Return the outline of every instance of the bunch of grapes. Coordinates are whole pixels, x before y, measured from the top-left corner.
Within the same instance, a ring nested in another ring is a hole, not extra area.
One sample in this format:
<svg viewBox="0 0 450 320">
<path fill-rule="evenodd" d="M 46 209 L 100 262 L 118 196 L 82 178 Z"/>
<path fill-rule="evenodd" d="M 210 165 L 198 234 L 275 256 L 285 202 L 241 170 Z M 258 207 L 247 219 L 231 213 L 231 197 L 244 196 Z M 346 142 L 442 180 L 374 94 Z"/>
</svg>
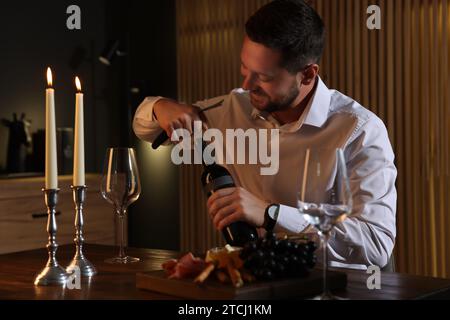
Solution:
<svg viewBox="0 0 450 320">
<path fill-rule="evenodd" d="M 283 239 L 281 240 L 277 239 L 275 234 L 268 233 L 266 237 L 247 243 L 242 250 L 239 257 L 244 261 L 244 267 L 258 279 L 269 280 L 291 277 L 305 277 L 309 274 L 309 270 L 315 266 L 316 262 L 315 250 L 318 248 L 314 242 L 300 243 L 291 240 Z"/>
</svg>

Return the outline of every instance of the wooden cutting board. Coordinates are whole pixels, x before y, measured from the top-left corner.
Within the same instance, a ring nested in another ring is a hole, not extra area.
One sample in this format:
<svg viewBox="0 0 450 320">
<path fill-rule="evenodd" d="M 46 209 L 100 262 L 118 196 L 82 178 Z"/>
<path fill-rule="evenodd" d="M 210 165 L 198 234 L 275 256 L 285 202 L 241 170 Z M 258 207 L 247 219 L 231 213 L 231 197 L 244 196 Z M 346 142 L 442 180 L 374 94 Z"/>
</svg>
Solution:
<svg viewBox="0 0 450 320">
<path fill-rule="evenodd" d="M 168 279 L 164 270 L 136 274 L 136 284 L 137 288 L 156 292 L 182 298 L 205 300 L 211 299 L 216 300 L 226 300 L 235 299 L 240 300 L 253 299 L 257 300 L 262 299 L 282 299 L 293 298 L 310 297 L 322 293 L 322 270 L 313 270 L 309 276 L 305 278 L 294 278 L 272 281 L 257 281 L 253 283 L 246 283 L 242 288 L 235 288 L 230 284 L 223 284 L 216 280 L 213 275 L 202 285 L 195 284 L 192 279 Z M 329 271 L 329 285 L 331 290 L 342 289 L 346 287 L 347 281 L 347 276 L 345 273 Z"/>
</svg>

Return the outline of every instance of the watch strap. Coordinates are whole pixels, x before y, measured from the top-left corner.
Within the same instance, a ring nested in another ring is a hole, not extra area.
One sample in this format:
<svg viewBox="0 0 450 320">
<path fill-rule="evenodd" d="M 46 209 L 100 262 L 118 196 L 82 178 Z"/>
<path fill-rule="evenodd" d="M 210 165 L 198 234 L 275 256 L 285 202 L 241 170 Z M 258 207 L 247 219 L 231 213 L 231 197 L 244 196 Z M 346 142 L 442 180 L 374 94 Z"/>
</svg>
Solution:
<svg viewBox="0 0 450 320">
<path fill-rule="evenodd" d="M 280 206 L 279 204 L 271 204 L 266 208 L 265 212 L 264 221 L 264 227 L 268 232 L 272 232 L 277 222 Z M 276 209 L 274 217 L 272 218 L 269 213 L 270 208 L 273 208 L 271 207 L 276 207 Z"/>
</svg>

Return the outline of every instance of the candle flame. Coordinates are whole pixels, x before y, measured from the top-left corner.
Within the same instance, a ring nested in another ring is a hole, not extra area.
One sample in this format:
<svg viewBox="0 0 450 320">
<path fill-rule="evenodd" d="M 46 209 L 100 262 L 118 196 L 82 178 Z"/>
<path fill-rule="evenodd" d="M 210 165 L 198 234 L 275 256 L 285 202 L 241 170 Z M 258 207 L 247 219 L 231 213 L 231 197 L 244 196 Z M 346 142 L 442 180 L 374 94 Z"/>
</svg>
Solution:
<svg viewBox="0 0 450 320">
<path fill-rule="evenodd" d="M 78 92 L 81 92 L 81 83 L 78 77 L 78 75 L 75 79 L 76 89 L 77 87 Z"/>
<path fill-rule="evenodd" d="M 47 79 L 48 87 L 51 88 L 52 86 L 53 81 L 51 80 L 53 80 L 52 77 L 52 73 L 50 67 L 48 67 L 47 72 Z"/>
</svg>

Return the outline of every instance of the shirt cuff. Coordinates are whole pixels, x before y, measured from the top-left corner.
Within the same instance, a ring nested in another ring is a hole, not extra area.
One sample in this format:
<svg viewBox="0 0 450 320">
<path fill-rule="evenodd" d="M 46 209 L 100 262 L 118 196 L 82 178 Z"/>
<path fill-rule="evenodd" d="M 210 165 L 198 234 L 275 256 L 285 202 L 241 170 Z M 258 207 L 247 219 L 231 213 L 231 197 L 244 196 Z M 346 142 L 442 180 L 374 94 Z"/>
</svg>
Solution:
<svg viewBox="0 0 450 320">
<path fill-rule="evenodd" d="M 298 234 L 305 230 L 309 224 L 303 216 L 298 210 L 297 208 L 287 206 L 283 205 L 280 205 L 277 222 L 275 226 L 275 232 L 286 232 Z"/>
<path fill-rule="evenodd" d="M 154 106 L 159 100 L 164 99 L 164 97 L 158 96 L 156 97 L 148 97 L 144 99 L 144 100 L 139 106 L 136 112 L 136 117 L 147 121 L 157 121 L 154 116 L 153 114 L 153 110 Z"/>
</svg>

